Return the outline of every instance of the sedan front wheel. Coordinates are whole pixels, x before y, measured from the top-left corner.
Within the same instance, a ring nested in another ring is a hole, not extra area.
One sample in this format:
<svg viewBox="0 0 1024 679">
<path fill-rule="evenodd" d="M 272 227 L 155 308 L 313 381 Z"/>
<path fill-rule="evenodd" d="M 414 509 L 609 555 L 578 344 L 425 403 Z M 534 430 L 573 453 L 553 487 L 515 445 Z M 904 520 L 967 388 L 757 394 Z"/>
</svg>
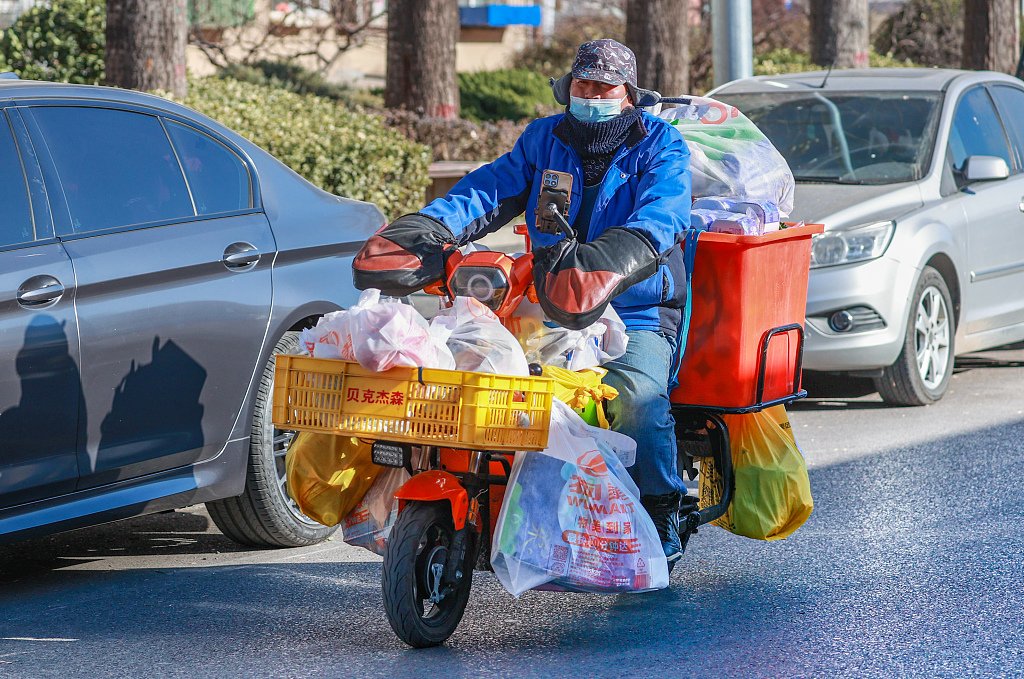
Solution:
<svg viewBox="0 0 1024 679">
<path fill-rule="evenodd" d="M 902 351 L 896 362 L 884 370 L 882 376 L 875 379 L 875 385 L 886 404 L 915 406 L 927 405 L 940 400 L 946 391 L 953 371 L 954 355 L 955 320 L 952 313 L 953 305 L 947 284 L 939 272 L 931 267 L 925 267 L 915 289 Z"/>
<path fill-rule="evenodd" d="M 262 373 L 253 414 L 245 490 L 241 496 L 206 503 L 212 520 L 226 536 L 239 543 L 259 547 L 294 547 L 310 545 L 323 541 L 335 532 L 338 528 L 324 526 L 304 515 L 287 492 L 285 481 L 285 455 L 293 434 L 275 428 L 272 422 L 272 401 L 275 361 L 275 354 L 297 354 L 300 350 L 297 332 L 289 332 L 279 341 Z"/>
</svg>

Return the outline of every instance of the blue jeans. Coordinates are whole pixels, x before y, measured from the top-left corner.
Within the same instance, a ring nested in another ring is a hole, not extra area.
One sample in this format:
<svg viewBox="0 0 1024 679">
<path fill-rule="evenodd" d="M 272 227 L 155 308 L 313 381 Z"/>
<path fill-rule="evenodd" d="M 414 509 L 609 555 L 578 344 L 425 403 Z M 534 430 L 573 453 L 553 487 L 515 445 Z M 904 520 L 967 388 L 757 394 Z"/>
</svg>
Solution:
<svg viewBox="0 0 1024 679">
<path fill-rule="evenodd" d="M 661 495 L 676 492 L 685 492 L 685 486 L 678 473 L 675 429 L 668 393 L 669 376 L 673 357 L 674 345 L 663 335 L 656 332 L 639 330 L 626 332 L 629 338 L 626 353 L 619 358 L 603 365 L 609 372 L 603 381 L 619 391 L 618 397 L 604 404 L 611 428 L 629 436 L 637 442 L 636 462 L 629 470 L 642 495 Z"/>
</svg>

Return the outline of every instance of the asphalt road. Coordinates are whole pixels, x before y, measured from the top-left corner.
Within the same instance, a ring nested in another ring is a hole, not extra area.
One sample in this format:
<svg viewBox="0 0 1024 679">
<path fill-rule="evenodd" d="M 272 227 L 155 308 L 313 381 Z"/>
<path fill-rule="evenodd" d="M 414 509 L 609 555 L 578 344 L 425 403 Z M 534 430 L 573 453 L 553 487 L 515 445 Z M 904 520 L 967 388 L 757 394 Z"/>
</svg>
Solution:
<svg viewBox="0 0 1024 679">
<path fill-rule="evenodd" d="M 335 541 L 302 550 L 242 551 L 218 533 L 200 507 L 0 548 L 0 677 L 177 676 L 508 677 L 1024 675 L 1024 507 L 1020 484 L 1024 476 L 1024 345 L 962 359 L 947 398 L 932 408 L 887 409 L 867 390 L 818 388 L 817 396 L 790 409 L 795 431 L 808 461 L 817 508 L 807 524 L 788 541 L 760 544 L 709 527 L 696 536 L 669 589 L 648 595 L 608 596 L 531 592 L 514 601 L 489 574 L 478 574 L 463 625 L 445 648 L 409 651 L 394 637 L 381 612 L 378 558 Z"/>
</svg>

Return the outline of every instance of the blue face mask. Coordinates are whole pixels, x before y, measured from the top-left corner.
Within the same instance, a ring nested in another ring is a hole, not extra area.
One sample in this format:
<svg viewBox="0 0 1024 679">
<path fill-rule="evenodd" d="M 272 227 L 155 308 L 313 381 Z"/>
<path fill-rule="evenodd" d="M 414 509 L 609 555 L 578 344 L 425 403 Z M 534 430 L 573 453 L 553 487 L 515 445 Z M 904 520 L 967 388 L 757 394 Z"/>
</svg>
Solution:
<svg viewBox="0 0 1024 679">
<path fill-rule="evenodd" d="M 622 104 L 626 100 L 625 96 L 620 99 L 589 99 L 571 96 L 569 108 L 570 113 L 580 121 L 593 123 L 607 121 L 621 113 Z"/>
</svg>

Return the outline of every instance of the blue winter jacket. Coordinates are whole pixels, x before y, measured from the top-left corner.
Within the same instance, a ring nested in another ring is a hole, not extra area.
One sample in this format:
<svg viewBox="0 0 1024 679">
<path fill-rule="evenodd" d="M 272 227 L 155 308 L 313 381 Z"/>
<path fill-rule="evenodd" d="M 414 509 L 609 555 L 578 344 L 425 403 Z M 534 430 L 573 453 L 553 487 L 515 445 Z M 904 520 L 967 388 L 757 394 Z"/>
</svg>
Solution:
<svg viewBox="0 0 1024 679">
<path fill-rule="evenodd" d="M 686 297 L 685 268 L 679 241 L 689 225 L 691 190 L 688 147 L 680 133 L 666 121 L 645 112 L 613 159 L 600 187 L 586 239 L 597 239 L 608 227 L 621 226 L 640 232 L 662 256 L 658 273 L 626 290 L 612 301 L 612 305 L 629 329 L 661 331 L 674 338 L 677 334 Z M 466 175 L 445 197 L 434 200 L 420 212 L 445 223 L 462 245 L 493 232 L 524 212 L 534 248 L 551 245 L 565 236 L 542 234 L 536 228 L 535 210 L 541 187 L 541 176 L 545 169 L 573 174 L 569 220 L 572 224 L 582 204 L 583 175 L 580 157 L 568 144 L 564 133 L 563 113 L 533 121 L 518 139 L 512 151 Z"/>
</svg>

